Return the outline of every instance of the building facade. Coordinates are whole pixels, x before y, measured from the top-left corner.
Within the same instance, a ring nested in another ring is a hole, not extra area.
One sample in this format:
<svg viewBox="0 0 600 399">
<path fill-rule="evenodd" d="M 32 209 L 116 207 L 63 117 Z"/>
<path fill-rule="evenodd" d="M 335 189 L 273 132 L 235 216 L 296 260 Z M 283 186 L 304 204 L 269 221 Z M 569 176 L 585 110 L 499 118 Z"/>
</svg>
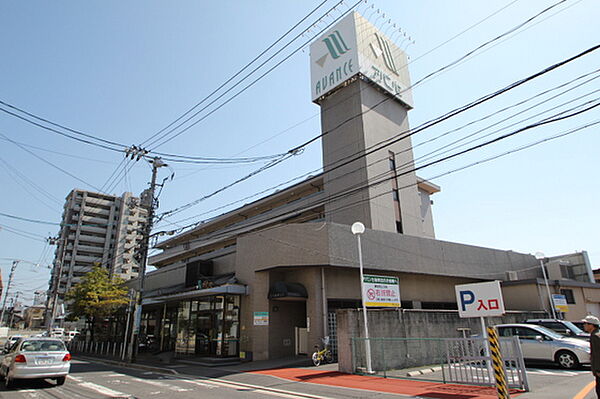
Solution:
<svg viewBox="0 0 600 399">
<path fill-rule="evenodd" d="M 513 277 L 525 281 L 541 278 L 539 262 L 533 255 L 435 240 L 431 196 L 440 190 L 439 186 L 416 176 L 408 114 L 413 105 L 405 54 L 357 13 L 351 13 L 311 45 L 312 100 L 321 106 L 323 173 L 256 201 L 199 224 L 194 228 L 157 244 L 160 252 L 148 260 L 157 269 L 147 274 L 144 289 L 141 334 L 155 337 L 156 350 L 173 351 L 176 356 L 235 357 L 258 360 L 283 357 L 310 352 L 326 336 L 336 336 L 335 310 L 360 307 L 361 296 L 357 242 L 349 227 L 358 220 L 367 227 L 362 237 L 365 273 L 398 278 L 402 308 L 411 309 L 457 309 L 454 285 L 474 282 L 496 280 L 515 282 Z M 509 303 L 513 310 L 544 310 L 544 292 L 528 289 L 523 292 L 515 292 Z M 598 290 L 598 286 L 588 281 L 588 288 Z M 574 273 L 584 279 L 583 270 Z"/>
<path fill-rule="evenodd" d="M 128 280 L 138 277 L 140 267 L 134 256 L 137 248 L 142 240 L 147 217 L 147 208 L 140 204 L 140 199 L 127 192 L 119 197 L 110 195 L 75 189 L 66 197 L 55 257 L 48 290 L 48 304 L 51 308 L 54 294 L 58 294 L 58 304 L 63 302 L 65 293 L 95 266 L 100 266 L 107 269 L 110 275 Z"/>
</svg>

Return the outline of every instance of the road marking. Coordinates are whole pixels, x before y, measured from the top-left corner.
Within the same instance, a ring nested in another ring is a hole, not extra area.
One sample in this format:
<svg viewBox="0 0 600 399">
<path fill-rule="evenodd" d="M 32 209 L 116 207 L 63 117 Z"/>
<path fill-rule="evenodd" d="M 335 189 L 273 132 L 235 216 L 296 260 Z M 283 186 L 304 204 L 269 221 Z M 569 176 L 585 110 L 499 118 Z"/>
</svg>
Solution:
<svg viewBox="0 0 600 399">
<path fill-rule="evenodd" d="M 163 382 L 146 379 L 135 378 L 131 378 L 133 381 L 147 384 L 157 386 L 163 388 L 169 389 L 178 392 L 185 392 L 192 391 L 192 389 L 178 387 L 174 385 L 165 383 Z"/>
<path fill-rule="evenodd" d="M 569 371 L 565 370 L 561 371 L 551 371 L 539 369 L 528 369 L 527 372 L 529 374 L 549 375 L 552 376 L 575 376 L 584 374 L 589 373 L 586 371 Z"/>
<path fill-rule="evenodd" d="M 574 399 L 584 399 L 587 395 L 595 386 L 595 381 L 592 381 L 587 385 L 578 393 L 572 398 Z"/>
<path fill-rule="evenodd" d="M 178 381 L 183 381 L 194 384 L 201 385 L 212 384 L 223 387 L 235 389 L 244 388 L 250 389 L 262 393 L 281 397 L 295 399 L 299 398 L 316 399 L 334 399 L 329 397 L 302 393 L 278 389 L 231 381 L 213 378 L 208 379 L 204 379 L 200 382 L 195 380 L 185 379 L 181 379 Z M 177 377 L 168 377 L 172 379 Z"/>
<path fill-rule="evenodd" d="M 115 397 L 124 397 L 128 398 L 132 396 L 118 391 L 116 391 L 111 389 L 100 385 L 89 382 L 80 382 L 79 385 L 86 388 L 93 390 L 104 395 Z"/>
</svg>

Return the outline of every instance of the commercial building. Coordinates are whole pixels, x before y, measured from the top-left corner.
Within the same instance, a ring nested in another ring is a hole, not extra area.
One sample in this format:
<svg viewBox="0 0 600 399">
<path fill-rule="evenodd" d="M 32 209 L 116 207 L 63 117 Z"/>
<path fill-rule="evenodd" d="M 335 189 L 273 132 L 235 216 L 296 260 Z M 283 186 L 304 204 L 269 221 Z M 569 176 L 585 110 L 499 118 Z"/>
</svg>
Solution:
<svg viewBox="0 0 600 399">
<path fill-rule="evenodd" d="M 312 99 L 321 106 L 323 173 L 256 201 L 202 223 L 190 230 L 157 244 L 162 252 L 149 258 L 149 263 L 157 268 L 145 278 L 141 334 L 155 336 L 159 350 L 174 352 L 177 356 L 242 357 L 258 360 L 307 353 L 326 335 L 336 336 L 336 309 L 360 306 L 359 262 L 356 240 L 349 226 L 360 220 L 367 228 L 362 236 L 365 273 L 399 278 L 402 307 L 410 309 L 456 309 L 454 285 L 479 281 L 498 280 L 516 283 L 518 279 L 536 281 L 541 275 L 540 262 L 532 255 L 436 240 L 430 198 L 441 188 L 416 176 L 407 113 L 413 106 L 405 54 L 359 14 L 351 13 L 311 45 Z M 514 295 L 526 298 L 539 297 L 539 301 L 514 300 L 509 306 L 523 306 L 527 310 L 543 310 L 545 292 L 530 289 Z M 592 289 L 600 287 L 588 281 Z"/>
<path fill-rule="evenodd" d="M 65 293 L 95 266 L 106 268 L 112 276 L 129 280 L 138 276 L 140 268 L 138 262 L 135 258 L 136 249 L 142 240 L 144 227 L 147 221 L 147 208 L 140 204 L 140 199 L 127 192 L 120 196 L 121 197 L 75 189 L 66 197 L 53 268 L 51 274 L 48 296 L 49 306 L 57 292 L 59 304 L 63 302 Z"/>
</svg>

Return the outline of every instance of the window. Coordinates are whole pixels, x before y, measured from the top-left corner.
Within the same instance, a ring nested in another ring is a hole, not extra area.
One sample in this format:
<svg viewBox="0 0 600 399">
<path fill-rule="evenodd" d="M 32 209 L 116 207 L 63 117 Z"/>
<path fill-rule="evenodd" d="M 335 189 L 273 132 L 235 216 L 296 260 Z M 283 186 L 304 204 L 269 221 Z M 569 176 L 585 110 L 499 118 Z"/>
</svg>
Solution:
<svg viewBox="0 0 600 399">
<path fill-rule="evenodd" d="M 560 293 L 566 297 L 567 304 L 576 304 L 576 303 L 572 289 L 562 289 L 561 288 Z"/>
<path fill-rule="evenodd" d="M 394 171 L 396 168 L 395 160 L 393 158 L 389 158 L 389 167 L 391 171 Z"/>
<path fill-rule="evenodd" d="M 401 234 L 403 233 L 403 229 L 402 222 L 400 221 L 396 221 L 396 227 L 397 233 L 401 233 Z"/>
<path fill-rule="evenodd" d="M 399 201 L 399 193 L 397 189 L 393 189 L 392 192 L 392 194 L 394 201 Z"/>
</svg>

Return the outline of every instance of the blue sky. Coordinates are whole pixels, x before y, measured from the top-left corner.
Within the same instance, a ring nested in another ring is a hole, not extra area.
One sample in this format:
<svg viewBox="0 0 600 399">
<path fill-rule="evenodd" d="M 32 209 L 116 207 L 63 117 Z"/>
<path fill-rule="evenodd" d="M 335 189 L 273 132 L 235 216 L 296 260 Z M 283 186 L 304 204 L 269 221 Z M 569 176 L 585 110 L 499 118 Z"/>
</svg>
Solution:
<svg viewBox="0 0 600 399">
<path fill-rule="evenodd" d="M 140 144 L 204 98 L 322 2 L 318 1 L 260 1 L 208 2 L 120 1 L 6 2 L 0 3 L 0 89 L 0 100 L 69 127 L 123 144 Z M 594 266 L 600 266 L 598 199 L 599 134 L 596 126 L 434 180 L 443 190 L 434 196 L 434 221 L 438 239 L 530 253 L 542 251 L 549 256 L 587 249 Z M 598 44 L 600 8 L 594 0 L 566 0 L 511 35 L 413 89 L 415 107 L 408 116 L 413 127 Z M 310 101 L 309 52 L 306 46 L 225 106 L 157 150 L 172 153 L 213 157 L 260 156 L 284 152 L 320 133 L 319 108 Z M 150 168 L 142 162 L 135 163 L 125 178 L 108 180 L 124 155 L 69 140 L 0 112 L 0 134 L 31 146 L 26 149 L 83 180 L 78 181 L 0 137 L 0 213 L 59 223 L 64 198 L 72 188 L 103 188 L 116 195 L 128 190 L 138 194 L 150 179 Z M 551 6 L 558 1 L 376 1 L 367 0 L 357 8 L 384 32 L 393 33 L 395 23 L 416 42 L 400 41 L 411 58 L 409 69 L 413 83 Z M 524 109 L 551 94 L 432 142 L 427 140 L 593 71 L 600 66 L 600 50 L 413 137 L 416 158 L 494 123 L 487 133 L 523 119 L 519 126 L 598 98 L 599 80 L 592 80 L 528 112 Z M 0 262 L 5 283 L 12 259 L 23 259 L 15 276 L 15 287 L 31 300 L 35 289 L 46 289 L 52 255 L 40 238 L 58 233 L 58 226 L 36 224 L 0 217 Z M 320 142 L 315 142 L 299 155 L 169 219 L 172 223 L 184 218 L 205 219 L 224 211 L 210 211 L 321 167 Z M 161 179 L 174 171 L 175 179 L 165 185 L 160 198 L 159 212 L 172 209 L 216 190 L 262 165 L 205 166 L 173 164 L 161 171 Z M 598 108 L 577 117 L 536 129 L 419 172 L 426 179 L 599 120 Z M 296 49 L 355 2 L 347 1 L 263 68 L 260 73 Z M 292 38 L 338 2 L 329 0 L 292 34 Z M 26 231 L 36 239 L 22 237 L 8 230 Z M 534 114 L 557 106 L 556 110 L 539 116 Z M 174 228 L 163 220 L 157 228 Z M 513 119 L 502 123 L 501 119 L 517 112 Z M 436 47 L 457 35 L 461 35 L 431 52 Z M 587 80 L 582 78 L 562 90 Z"/>
</svg>

